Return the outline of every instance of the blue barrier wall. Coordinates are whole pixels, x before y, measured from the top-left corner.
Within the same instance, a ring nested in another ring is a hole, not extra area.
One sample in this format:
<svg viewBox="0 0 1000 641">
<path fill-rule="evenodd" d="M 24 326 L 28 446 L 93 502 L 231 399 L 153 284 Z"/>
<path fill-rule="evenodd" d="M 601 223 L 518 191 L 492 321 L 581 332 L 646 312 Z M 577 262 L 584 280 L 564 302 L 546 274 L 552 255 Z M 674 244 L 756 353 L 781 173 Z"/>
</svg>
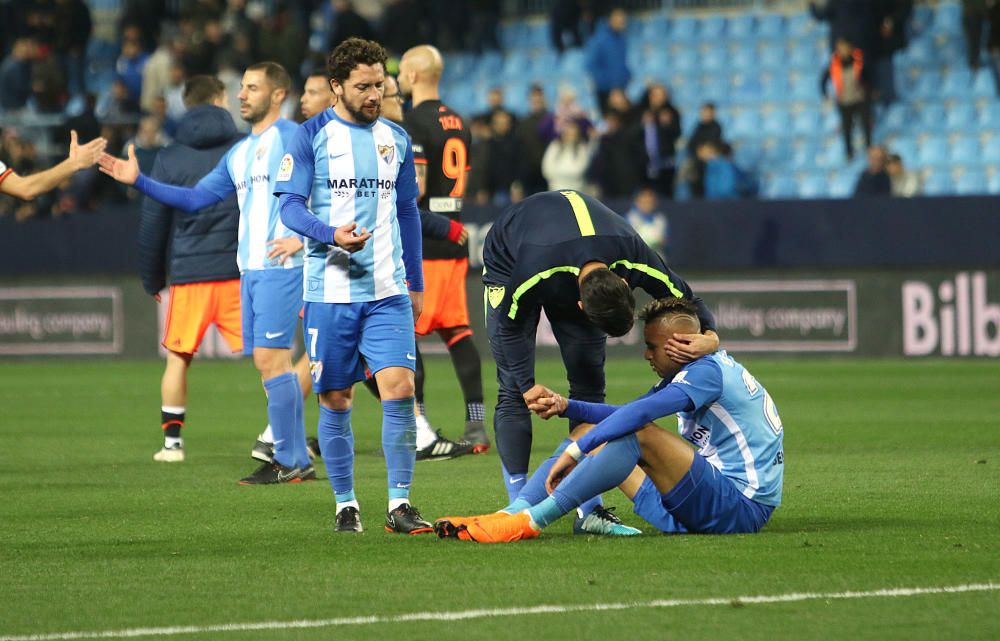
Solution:
<svg viewBox="0 0 1000 641">
<path fill-rule="evenodd" d="M 793 201 L 742 201 L 666 203 L 672 241 L 668 251 L 670 264 L 685 269 L 712 269 L 798 267 L 812 268 L 837 267 L 1000 266 L 1000 197 L 951 197 L 941 198 Z M 136 237 L 138 225 L 137 206 L 109 206 L 99 212 L 75 214 L 59 220 L 31 220 L 19 224 L 8 218 L 0 219 L 0 275 L 7 277 L 37 274 L 123 273 L 137 271 Z M 478 251 L 488 226 L 499 212 L 496 208 L 468 206 L 464 217 L 475 230 L 471 239 L 473 257 Z M 629 203 L 610 203 L 624 213 Z"/>
</svg>

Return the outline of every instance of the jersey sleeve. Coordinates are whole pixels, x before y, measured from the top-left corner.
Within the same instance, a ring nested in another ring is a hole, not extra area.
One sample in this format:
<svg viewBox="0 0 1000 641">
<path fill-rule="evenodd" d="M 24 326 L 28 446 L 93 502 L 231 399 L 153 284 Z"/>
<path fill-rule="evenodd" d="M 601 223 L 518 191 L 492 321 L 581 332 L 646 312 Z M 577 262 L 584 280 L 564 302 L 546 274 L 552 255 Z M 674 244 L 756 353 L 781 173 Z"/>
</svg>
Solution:
<svg viewBox="0 0 1000 641">
<path fill-rule="evenodd" d="M 285 153 L 280 162 L 275 184 L 275 195 L 288 194 L 293 194 L 308 198 L 311 194 L 313 180 L 315 169 L 315 157 L 312 147 L 312 135 L 306 127 L 299 127 L 294 136 L 286 147 Z"/>
<path fill-rule="evenodd" d="M 592 430 L 577 441 L 577 445 L 583 453 L 588 453 L 601 444 L 638 431 L 648 424 L 662 417 L 693 408 L 692 400 L 672 384 L 623 406 L 603 420 Z"/>
<path fill-rule="evenodd" d="M 228 169 L 228 162 L 231 151 L 223 155 L 223 156 L 209 174 L 205 176 L 197 183 L 196 187 L 206 190 L 217 196 L 219 200 L 224 199 L 236 191 L 235 185 Z"/>
<path fill-rule="evenodd" d="M 419 211 L 417 207 L 418 189 L 414 164 L 412 144 L 407 146 L 407 151 L 400 169 L 396 185 L 396 201 L 397 219 L 400 230 L 400 238 L 403 248 L 403 259 L 409 291 L 421 293 L 424 289 L 422 263 L 423 258 L 421 220 Z"/>
<path fill-rule="evenodd" d="M 723 379 L 720 364 L 709 358 L 701 358 L 694 362 L 678 373 L 667 387 L 673 387 L 683 392 L 692 402 L 695 410 L 710 405 L 720 398 L 722 393 Z"/>
</svg>

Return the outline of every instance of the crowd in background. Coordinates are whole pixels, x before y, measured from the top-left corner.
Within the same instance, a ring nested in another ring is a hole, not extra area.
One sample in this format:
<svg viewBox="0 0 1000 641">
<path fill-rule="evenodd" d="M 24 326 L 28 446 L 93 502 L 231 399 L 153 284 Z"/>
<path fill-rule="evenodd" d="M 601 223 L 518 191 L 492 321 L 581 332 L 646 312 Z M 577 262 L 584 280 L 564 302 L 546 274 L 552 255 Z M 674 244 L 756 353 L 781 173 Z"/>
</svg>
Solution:
<svg viewBox="0 0 1000 641">
<path fill-rule="evenodd" d="M 227 85 L 233 118 L 240 127 L 237 96 L 243 68 L 255 61 L 275 60 L 287 68 L 299 88 L 304 77 L 324 64 L 324 53 L 349 36 L 377 39 L 394 55 L 427 41 L 446 51 L 499 49 L 500 1 L 389 0 L 379 5 L 358 7 L 348 0 L 257 1 L 239 0 L 124 0 L 113 29 L 113 67 L 102 90 L 96 93 L 87 73 L 95 68 L 94 26 L 90 8 L 83 0 L 25 0 L 0 3 L 0 106 L 4 119 L 1 158 L 20 173 L 29 173 L 64 150 L 71 127 L 84 141 L 103 134 L 117 151 L 134 141 L 143 170 L 150 167 L 158 149 L 169 141 L 184 110 L 181 94 L 186 77 L 204 73 L 215 74 Z M 474 140 L 468 197 L 475 202 L 502 205 L 544 189 L 581 189 L 609 199 L 634 199 L 639 217 L 657 209 L 656 199 L 672 199 L 679 188 L 687 198 L 752 198 L 757 192 L 757 179 L 736 163 L 713 104 L 703 103 L 691 129 L 692 114 L 682 114 L 673 103 L 668 86 L 652 83 L 634 104 L 625 91 L 632 78 L 626 58 L 628 15 L 602 0 L 554 0 L 549 16 L 551 44 L 558 52 L 582 46 L 599 110 L 590 113 L 580 105 L 579 92 L 589 91 L 587 83 L 563 79 L 556 104 L 548 105 L 543 87 L 532 87 L 527 113 L 517 118 L 506 103 L 502 87 L 491 89 L 486 113 L 465 114 Z M 892 53 L 904 47 L 912 0 L 832 0 L 809 4 L 815 19 L 830 22 L 830 60 L 817 60 L 822 95 L 833 99 L 841 116 L 847 157 L 854 155 L 853 128 L 859 122 L 870 163 L 859 178 L 856 194 L 912 195 L 920 189 L 897 156 L 873 144 L 872 131 L 879 108 L 895 100 Z M 0 199 L 0 212 L 25 218 L 90 208 L 103 199 L 135 197 L 85 171 L 47 199 L 27 204 Z M 1000 57 L 998 2 L 965 2 L 968 34 L 977 30 Z M 16 125 L 24 115 L 59 116 L 49 149 L 42 149 Z M 295 95 L 285 103 L 287 117 L 298 117 Z"/>
</svg>

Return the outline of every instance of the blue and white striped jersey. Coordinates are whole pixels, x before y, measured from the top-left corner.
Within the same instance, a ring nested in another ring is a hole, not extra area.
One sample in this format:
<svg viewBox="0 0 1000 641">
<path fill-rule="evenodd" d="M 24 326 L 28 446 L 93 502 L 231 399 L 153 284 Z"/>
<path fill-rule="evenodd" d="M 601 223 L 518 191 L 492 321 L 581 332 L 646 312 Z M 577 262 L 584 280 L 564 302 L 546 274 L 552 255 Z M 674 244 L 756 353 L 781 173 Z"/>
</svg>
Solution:
<svg viewBox="0 0 1000 641">
<path fill-rule="evenodd" d="M 281 118 L 259 135 L 251 134 L 233 146 L 213 170 L 196 185 L 224 198 L 236 191 L 240 214 L 237 261 L 240 271 L 299 267 L 303 262 L 303 251 L 298 252 L 281 264 L 267 258 L 269 241 L 295 236 L 294 232 L 286 228 L 280 219 L 278 199 L 273 195 L 280 164 L 286 148 L 300 127 L 297 123 Z"/>
<path fill-rule="evenodd" d="M 363 249 L 353 253 L 308 237 L 303 299 L 310 302 L 345 303 L 373 301 L 407 293 L 403 246 L 409 242 L 408 227 L 403 225 L 403 239 L 399 217 L 405 212 L 416 213 L 417 186 L 411 142 L 402 127 L 383 119 L 364 125 L 345 122 L 330 108 L 304 123 L 287 150 L 279 172 L 276 193 L 302 196 L 311 200 L 310 211 L 325 227 L 336 228 L 355 222 L 359 234 L 363 228 L 373 234 Z M 406 257 L 407 264 L 419 259 L 419 236 L 413 246 L 415 255 Z M 420 282 L 416 291 L 423 290 Z"/>
<path fill-rule="evenodd" d="M 669 383 L 680 388 L 694 402 L 694 411 L 678 413 L 679 434 L 699 448 L 700 455 L 738 485 L 745 496 L 765 505 L 780 506 L 783 480 L 783 427 L 773 400 L 764 387 L 739 363 L 721 351 L 699 359 L 682 369 Z"/>
</svg>

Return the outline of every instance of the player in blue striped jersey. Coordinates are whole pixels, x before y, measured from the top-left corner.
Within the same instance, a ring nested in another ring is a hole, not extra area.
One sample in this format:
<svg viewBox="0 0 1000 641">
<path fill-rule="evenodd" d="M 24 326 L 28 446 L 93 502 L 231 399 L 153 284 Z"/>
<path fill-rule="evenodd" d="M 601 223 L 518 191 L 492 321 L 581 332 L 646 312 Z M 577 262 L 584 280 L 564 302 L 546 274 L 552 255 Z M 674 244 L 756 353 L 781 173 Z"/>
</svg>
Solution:
<svg viewBox="0 0 1000 641">
<path fill-rule="evenodd" d="M 101 170 L 121 182 L 132 185 L 155 200 L 187 212 L 194 212 L 236 193 L 240 213 L 237 262 L 241 275 L 241 296 L 244 354 L 252 355 L 263 380 L 268 399 L 268 416 L 273 430 L 275 448 L 273 460 L 242 480 L 240 484 L 262 484 L 294 482 L 315 477 L 305 441 L 302 389 L 292 369 L 291 350 L 302 302 L 302 244 L 295 234 L 282 224 L 273 192 L 282 156 L 300 126 L 280 117 L 280 107 L 290 88 L 290 77 L 284 68 L 273 62 L 261 62 L 246 68 L 239 97 L 241 117 L 252 125 L 250 135 L 233 146 L 210 173 L 191 188 L 162 184 L 141 174 L 130 145 L 127 162 L 105 154 L 100 161 Z"/>
<path fill-rule="evenodd" d="M 665 533 L 753 533 L 762 529 L 781 502 L 783 478 L 783 425 L 770 394 L 745 368 L 721 350 L 685 364 L 673 359 L 664 346 L 672 333 L 700 331 L 697 307 L 682 298 L 653 300 L 640 314 L 645 321 L 646 360 L 661 379 L 646 395 L 621 407 L 566 399 L 548 389 L 529 407 L 543 418 L 560 415 L 580 421 L 581 425 L 535 473 L 514 504 L 497 513 L 475 517 L 442 519 L 436 525 L 440 535 L 482 542 L 506 542 L 537 537 L 540 530 L 591 497 L 619 485 L 634 501 L 635 512 Z M 658 427 L 653 421 L 677 413 L 680 437 Z"/>
<path fill-rule="evenodd" d="M 421 313 L 423 285 L 420 218 L 416 202 L 418 192 L 411 144 L 403 128 L 380 117 L 385 77 L 386 51 L 378 43 L 350 37 L 329 55 L 328 72 L 338 103 L 305 123 L 283 157 L 276 190 L 281 200 L 281 217 L 287 226 L 307 237 L 304 326 L 316 390 L 320 398 L 319 443 L 336 499 L 336 531 L 361 532 L 360 508 L 354 492 L 353 465 L 354 450 L 351 424 L 352 386 L 364 377 L 364 362 L 375 375 L 383 410 L 382 439 L 388 474 L 389 500 L 385 527 L 387 531 L 412 534 L 432 531 L 430 525 L 409 502 L 415 455 L 414 379 L 415 356 L 414 319 Z"/>
</svg>

